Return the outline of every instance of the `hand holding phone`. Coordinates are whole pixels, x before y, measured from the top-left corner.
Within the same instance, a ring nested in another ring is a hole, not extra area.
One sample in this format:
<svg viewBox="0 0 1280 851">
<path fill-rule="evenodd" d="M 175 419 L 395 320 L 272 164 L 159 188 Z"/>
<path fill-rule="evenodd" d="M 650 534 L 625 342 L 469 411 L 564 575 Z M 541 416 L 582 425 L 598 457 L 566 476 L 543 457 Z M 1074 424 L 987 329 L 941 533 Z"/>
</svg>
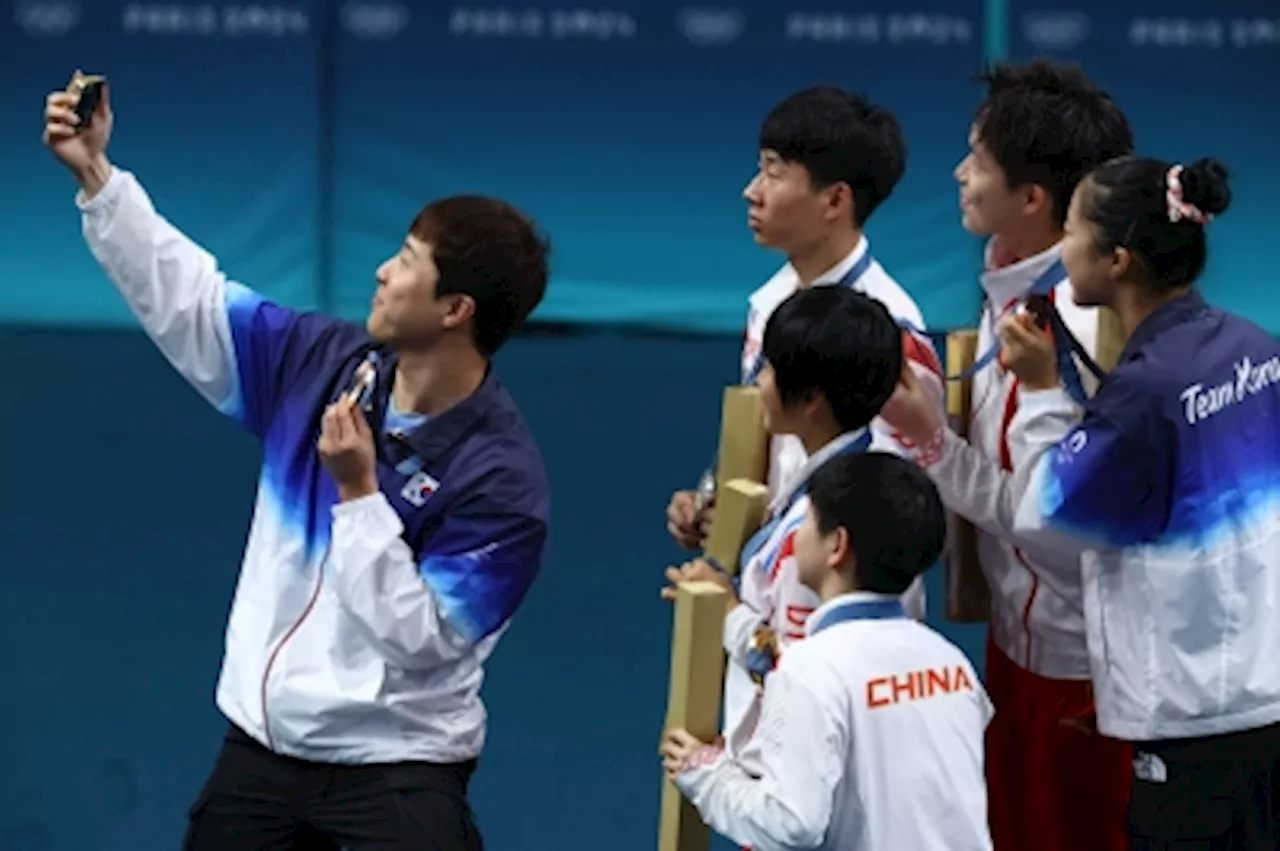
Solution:
<svg viewBox="0 0 1280 851">
<path fill-rule="evenodd" d="M 88 75 L 76 71 L 66 85 L 49 93 L 45 99 L 43 141 L 57 160 L 71 170 L 88 197 L 93 197 L 111 175 L 110 165 L 105 156 L 114 122 L 110 102 L 111 94 L 104 76 Z"/>
<path fill-rule="evenodd" d="M 79 127 L 81 132 L 89 126 L 101 101 L 104 88 L 106 84 L 106 77 L 99 75 L 77 75 L 72 82 L 72 92 L 78 95 L 75 112 L 80 122 Z"/>
</svg>

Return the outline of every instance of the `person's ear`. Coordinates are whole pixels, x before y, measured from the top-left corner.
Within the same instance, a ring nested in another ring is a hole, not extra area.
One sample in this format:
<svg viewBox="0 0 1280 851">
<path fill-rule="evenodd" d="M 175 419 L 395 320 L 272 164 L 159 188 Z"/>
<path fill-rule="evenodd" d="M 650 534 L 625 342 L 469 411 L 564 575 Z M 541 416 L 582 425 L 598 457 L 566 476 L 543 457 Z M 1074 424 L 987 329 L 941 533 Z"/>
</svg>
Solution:
<svg viewBox="0 0 1280 851">
<path fill-rule="evenodd" d="M 448 303 L 442 321 L 444 328 L 454 328 L 462 325 L 475 316 L 476 303 L 473 297 L 463 294 L 453 294 L 440 297 Z"/>
<path fill-rule="evenodd" d="M 1118 246 L 1111 251 L 1108 275 L 1112 281 L 1120 280 L 1129 275 L 1134 268 L 1137 260 L 1133 253 L 1128 247 Z"/>
<path fill-rule="evenodd" d="M 825 536 L 828 548 L 827 557 L 828 568 L 835 569 L 847 561 L 852 561 L 853 557 L 851 546 L 851 540 L 847 529 L 842 526 L 838 526 Z"/>
<path fill-rule="evenodd" d="M 799 403 L 802 407 L 802 411 L 806 418 L 813 419 L 819 414 L 826 403 L 825 397 L 819 392 L 812 391 Z"/>
<path fill-rule="evenodd" d="M 832 222 L 852 219 L 854 213 L 855 199 L 850 185 L 843 181 L 838 181 L 823 190 L 825 197 L 824 218 Z"/>
<path fill-rule="evenodd" d="M 1037 214 L 1042 210 L 1051 208 L 1053 202 L 1052 197 L 1048 190 L 1037 184 L 1028 184 L 1021 188 L 1023 214 L 1029 216 Z"/>
</svg>

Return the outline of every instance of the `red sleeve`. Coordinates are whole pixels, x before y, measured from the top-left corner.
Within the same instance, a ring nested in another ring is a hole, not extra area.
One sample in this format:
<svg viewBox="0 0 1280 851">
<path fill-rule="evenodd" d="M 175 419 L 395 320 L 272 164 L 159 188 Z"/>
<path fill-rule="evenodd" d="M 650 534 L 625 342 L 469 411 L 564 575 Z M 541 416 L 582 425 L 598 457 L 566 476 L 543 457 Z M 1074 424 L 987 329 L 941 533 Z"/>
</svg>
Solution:
<svg viewBox="0 0 1280 851">
<path fill-rule="evenodd" d="M 904 359 L 908 362 L 919 365 L 939 376 L 943 377 L 943 366 L 931 340 L 923 335 L 908 329 L 903 329 L 903 347 Z"/>
</svg>

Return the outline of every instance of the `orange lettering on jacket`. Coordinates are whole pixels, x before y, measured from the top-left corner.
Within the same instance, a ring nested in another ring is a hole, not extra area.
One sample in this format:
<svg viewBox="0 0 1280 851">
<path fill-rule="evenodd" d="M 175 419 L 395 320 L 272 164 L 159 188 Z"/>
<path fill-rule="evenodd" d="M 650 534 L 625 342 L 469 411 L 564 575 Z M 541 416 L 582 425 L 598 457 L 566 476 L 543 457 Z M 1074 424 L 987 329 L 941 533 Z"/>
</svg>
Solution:
<svg viewBox="0 0 1280 851">
<path fill-rule="evenodd" d="M 866 700 L 869 709 L 877 709 L 903 702 L 929 699 L 940 695 L 975 690 L 972 681 L 964 666 L 936 668 L 910 672 L 900 675 L 873 678 L 868 680 L 866 686 Z"/>
</svg>

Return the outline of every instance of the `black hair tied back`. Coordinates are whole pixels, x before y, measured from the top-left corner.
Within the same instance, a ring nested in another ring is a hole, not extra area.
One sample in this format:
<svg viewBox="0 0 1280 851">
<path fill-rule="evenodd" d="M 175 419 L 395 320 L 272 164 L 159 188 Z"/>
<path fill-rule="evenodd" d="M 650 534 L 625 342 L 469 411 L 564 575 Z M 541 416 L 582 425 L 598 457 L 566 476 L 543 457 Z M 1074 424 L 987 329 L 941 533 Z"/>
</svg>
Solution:
<svg viewBox="0 0 1280 851">
<path fill-rule="evenodd" d="M 1228 169 L 1219 161 L 1212 158 L 1200 158 L 1183 169 L 1180 176 L 1183 200 L 1207 216 L 1216 216 L 1225 212 L 1230 204 L 1231 197 Z"/>
<path fill-rule="evenodd" d="M 1228 169 L 1218 160 L 1204 157 L 1185 166 L 1153 158 L 1127 157 L 1110 161 L 1093 172 L 1090 179 L 1096 188 L 1084 213 L 1098 229 L 1098 249 L 1104 252 L 1123 246 L 1136 257 L 1149 286 L 1160 293 L 1192 285 L 1205 269 L 1208 251 L 1205 224 L 1228 209 L 1231 198 Z"/>
</svg>

